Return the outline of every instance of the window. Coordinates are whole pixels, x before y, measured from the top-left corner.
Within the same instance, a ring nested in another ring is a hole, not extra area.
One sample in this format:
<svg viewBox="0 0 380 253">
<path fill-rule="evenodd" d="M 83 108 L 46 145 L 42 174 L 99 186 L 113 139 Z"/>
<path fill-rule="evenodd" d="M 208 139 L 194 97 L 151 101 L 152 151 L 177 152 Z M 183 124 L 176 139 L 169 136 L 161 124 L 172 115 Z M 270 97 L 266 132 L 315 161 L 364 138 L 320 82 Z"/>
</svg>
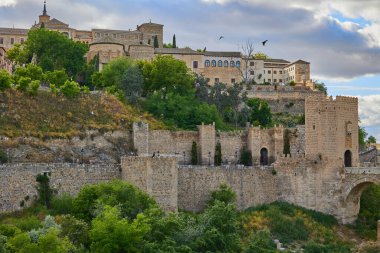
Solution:
<svg viewBox="0 0 380 253">
<path fill-rule="evenodd" d="M 235 67 L 235 62 L 233 61 L 230 62 L 230 67 Z"/>
<path fill-rule="evenodd" d="M 282 74 L 282 71 L 280 69 L 279 74 Z"/>
<path fill-rule="evenodd" d="M 268 74 L 271 74 L 271 70 L 268 70 Z"/>
<path fill-rule="evenodd" d="M 223 67 L 223 63 L 222 60 L 219 60 L 218 63 L 218 67 Z"/>
<path fill-rule="evenodd" d="M 277 81 L 277 79 L 274 79 L 275 84 Z"/>
<path fill-rule="evenodd" d="M 20 41 L 21 44 L 25 43 L 24 42 L 24 38 L 21 38 Z"/>
<path fill-rule="evenodd" d="M 115 34 L 113 34 L 113 38 L 116 38 L 118 36 Z"/>
<path fill-rule="evenodd" d="M 277 72 L 278 71 L 274 70 L 274 74 L 277 74 Z"/>
<path fill-rule="evenodd" d="M 228 67 L 229 65 L 229 64 L 227 60 L 225 60 L 224 63 L 224 67 Z"/>
<path fill-rule="evenodd" d="M 254 66 L 254 62 L 250 62 L 250 66 Z"/>
<path fill-rule="evenodd" d="M 240 68 L 240 61 L 236 61 L 236 67 L 239 68 Z"/>
<path fill-rule="evenodd" d="M 198 61 L 193 61 L 193 67 L 194 69 L 198 68 Z"/>
<path fill-rule="evenodd" d="M 214 60 L 212 60 L 211 65 L 212 63 L 212 67 L 216 67 L 216 61 Z"/>
<path fill-rule="evenodd" d="M 211 61 L 207 60 L 205 62 L 205 67 L 210 67 L 210 62 Z"/>
<path fill-rule="evenodd" d="M 1 37 L 0 40 L 0 44 L 4 44 L 4 38 Z"/>
<path fill-rule="evenodd" d="M 14 42 L 14 38 L 11 38 L 11 43 L 13 46 Z"/>
<path fill-rule="evenodd" d="M 254 71 L 250 71 L 250 75 L 254 75 Z"/>
<path fill-rule="evenodd" d="M 232 85 L 233 84 L 236 82 L 234 78 L 232 78 L 231 81 Z"/>
<path fill-rule="evenodd" d="M 215 78 L 215 83 L 219 83 L 219 78 Z"/>
</svg>

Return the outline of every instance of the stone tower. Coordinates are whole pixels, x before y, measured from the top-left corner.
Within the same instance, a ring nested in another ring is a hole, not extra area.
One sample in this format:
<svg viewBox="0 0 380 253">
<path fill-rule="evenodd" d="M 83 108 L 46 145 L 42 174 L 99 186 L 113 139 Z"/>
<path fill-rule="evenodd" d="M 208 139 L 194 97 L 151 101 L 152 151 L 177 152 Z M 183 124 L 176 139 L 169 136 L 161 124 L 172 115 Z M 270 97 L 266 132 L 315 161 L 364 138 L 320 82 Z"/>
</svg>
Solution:
<svg viewBox="0 0 380 253">
<path fill-rule="evenodd" d="M 142 32 L 143 34 L 143 42 L 147 44 L 153 45 L 155 35 L 158 39 L 159 48 L 162 48 L 163 46 L 163 25 L 150 22 L 149 23 L 145 23 L 137 27 L 137 30 Z"/>
<path fill-rule="evenodd" d="M 206 125 L 202 124 L 202 125 L 198 126 L 199 136 L 199 150 L 200 154 L 199 159 L 201 165 L 213 165 L 214 163 L 214 159 L 216 143 L 215 134 L 215 124 L 210 125 Z"/>
<path fill-rule="evenodd" d="M 44 1 L 44 3 L 43 14 L 39 16 L 39 22 L 40 24 L 45 23 L 49 21 L 50 21 L 50 17 L 47 13 L 46 5 L 46 1 Z"/>
<path fill-rule="evenodd" d="M 345 167 L 352 167 L 357 166 L 359 161 L 358 148 L 358 98 L 337 96 L 335 100 L 331 97 L 314 97 L 305 98 L 305 155 L 313 159 L 318 156 L 329 159 L 337 159 L 341 160 Z"/>
</svg>

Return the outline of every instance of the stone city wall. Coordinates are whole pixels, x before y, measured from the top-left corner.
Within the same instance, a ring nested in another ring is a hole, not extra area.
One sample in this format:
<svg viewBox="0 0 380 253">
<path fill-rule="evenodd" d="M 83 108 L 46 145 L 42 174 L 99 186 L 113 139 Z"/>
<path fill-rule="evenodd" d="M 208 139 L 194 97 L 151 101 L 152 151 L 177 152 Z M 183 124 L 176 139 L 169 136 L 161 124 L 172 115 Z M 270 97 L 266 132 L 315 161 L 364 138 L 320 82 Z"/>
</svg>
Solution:
<svg viewBox="0 0 380 253">
<path fill-rule="evenodd" d="M 87 184 L 93 184 L 120 178 L 120 166 L 111 164 L 81 164 L 66 163 L 62 164 L 8 164 L 0 165 L 0 212 L 20 210 L 23 202 L 26 205 L 30 205 L 37 195 L 36 188 L 36 175 L 43 173 L 49 173 L 51 187 L 59 191 L 57 193 L 62 193 L 66 192 L 74 195 L 78 193 L 81 187 Z"/>
</svg>

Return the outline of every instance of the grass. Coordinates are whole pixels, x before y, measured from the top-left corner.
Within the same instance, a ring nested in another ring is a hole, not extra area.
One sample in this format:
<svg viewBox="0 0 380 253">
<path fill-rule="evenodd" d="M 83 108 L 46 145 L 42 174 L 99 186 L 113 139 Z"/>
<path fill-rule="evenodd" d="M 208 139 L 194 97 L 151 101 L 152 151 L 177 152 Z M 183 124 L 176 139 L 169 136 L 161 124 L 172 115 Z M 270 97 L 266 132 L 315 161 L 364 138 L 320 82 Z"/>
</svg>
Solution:
<svg viewBox="0 0 380 253">
<path fill-rule="evenodd" d="M 129 105 L 125 105 L 112 95 L 98 94 L 83 94 L 76 98 L 69 99 L 62 96 L 58 96 L 46 91 L 39 91 L 38 95 L 33 97 L 24 93 L 12 90 L 8 90 L 0 95 L 0 135 L 10 137 L 29 136 L 41 138 L 70 138 L 76 136 L 80 136 L 87 130 L 98 130 L 102 132 L 118 130 L 127 130 L 131 128 L 131 123 L 135 121 L 143 121 L 149 123 L 151 129 L 166 129 L 165 125 L 147 113 L 143 113 Z"/>
</svg>

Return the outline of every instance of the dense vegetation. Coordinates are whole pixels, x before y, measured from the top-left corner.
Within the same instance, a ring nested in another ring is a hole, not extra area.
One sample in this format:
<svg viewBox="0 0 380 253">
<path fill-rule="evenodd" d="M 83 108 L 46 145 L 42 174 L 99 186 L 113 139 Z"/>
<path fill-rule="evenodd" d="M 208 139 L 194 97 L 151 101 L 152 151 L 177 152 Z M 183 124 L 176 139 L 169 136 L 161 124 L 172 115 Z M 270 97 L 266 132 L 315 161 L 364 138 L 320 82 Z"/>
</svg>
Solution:
<svg viewBox="0 0 380 253">
<path fill-rule="evenodd" d="M 304 249 L 304 252 L 351 252 L 355 245 L 336 233 L 341 228 L 333 217 L 285 203 L 279 202 L 268 205 L 264 205 L 241 212 L 237 211 L 235 204 L 235 194 L 226 185 L 222 185 L 219 189 L 211 194 L 210 201 L 202 212 L 197 214 L 183 212 L 173 213 L 164 213 L 151 197 L 129 184 L 121 181 L 115 181 L 96 185 L 90 185 L 83 187 L 77 197 L 73 198 L 66 194 L 58 196 L 50 197 L 50 208 L 37 203 L 23 211 L 0 216 L 0 252 L 166 252 L 277 252 L 274 239 L 279 240 L 288 252 Z M 55 192 L 45 185 L 45 191 L 40 191 L 40 203 L 45 203 L 47 191 Z"/>
</svg>

